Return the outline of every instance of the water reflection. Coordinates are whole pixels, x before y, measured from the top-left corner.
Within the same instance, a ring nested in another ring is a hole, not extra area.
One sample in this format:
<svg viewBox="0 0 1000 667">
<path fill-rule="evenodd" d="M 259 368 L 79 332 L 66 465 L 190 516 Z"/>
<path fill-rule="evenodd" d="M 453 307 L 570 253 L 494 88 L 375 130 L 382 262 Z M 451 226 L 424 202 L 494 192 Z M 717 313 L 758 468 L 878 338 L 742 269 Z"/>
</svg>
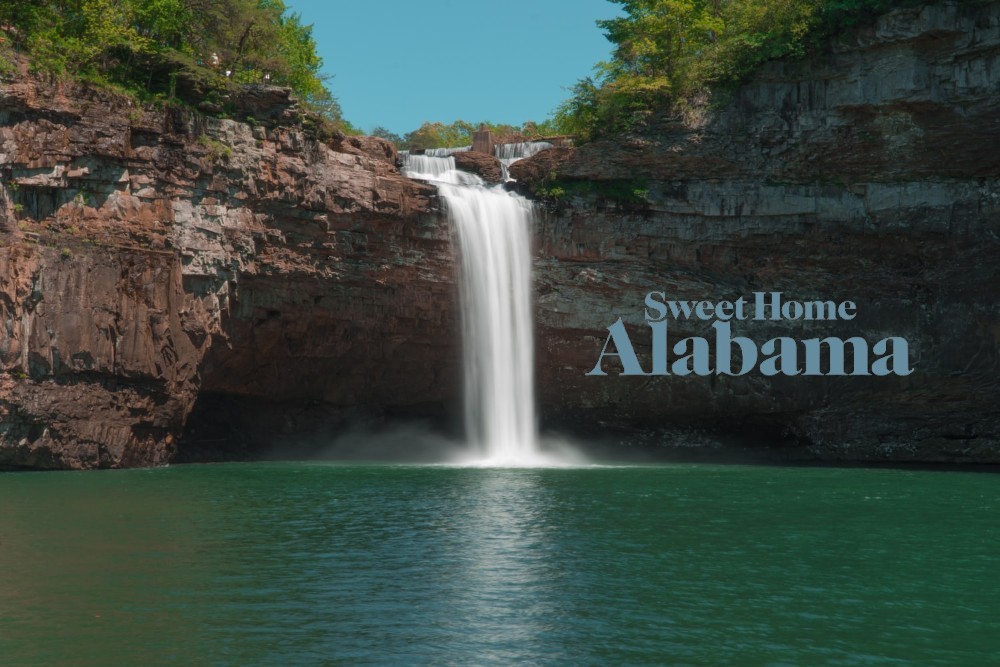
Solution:
<svg viewBox="0 0 1000 667">
<path fill-rule="evenodd" d="M 465 641 L 483 660 L 503 663 L 518 658 L 525 659 L 544 648 L 546 635 L 558 610 L 550 594 L 552 584 L 560 576 L 552 556 L 554 546 L 548 539 L 553 528 L 546 519 L 550 493 L 542 482 L 538 470 L 480 470 L 466 472 L 462 493 L 455 509 L 457 524 L 446 559 L 460 564 L 447 577 L 454 599 L 446 606 L 454 609 L 448 624 L 456 639 Z"/>
</svg>

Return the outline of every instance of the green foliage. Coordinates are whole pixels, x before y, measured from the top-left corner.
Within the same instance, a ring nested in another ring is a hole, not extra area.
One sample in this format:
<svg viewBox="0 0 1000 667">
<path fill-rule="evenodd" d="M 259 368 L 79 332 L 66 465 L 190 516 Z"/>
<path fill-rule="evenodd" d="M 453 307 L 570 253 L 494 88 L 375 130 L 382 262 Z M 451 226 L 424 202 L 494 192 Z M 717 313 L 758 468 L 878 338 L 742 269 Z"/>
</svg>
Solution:
<svg viewBox="0 0 1000 667">
<path fill-rule="evenodd" d="M 0 79 L 7 76 L 12 75 L 16 73 L 16 68 L 12 60 L 8 51 L 0 43 Z"/>
<path fill-rule="evenodd" d="M 333 120 L 341 120 L 341 109 L 326 87 L 310 25 L 303 25 L 299 15 L 289 12 L 283 0 L 22 0 L 0 3 L 0 25 L 12 26 L 7 34 L 17 49 L 28 52 L 35 70 L 54 75 L 73 75 L 96 83 L 115 84 L 144 99 L 179 99 L 193 104 L 212 99 L 240 84 L 267 82 L 290 87 L 311 110 Z"/>
<path fill-rule="evenodd" d="M 572 196 L 596 199 L 598 203 L 612 203 L 633 208 L 642 208 L 648 204 L 649 191 L 647 182 L 641 179 L 616 179 L 596 181 L 592 180 L 577 180 L 550 178 L 534 187 L 534 194 L 539 197 L 552 199 L 558 201 Z"/>
<path fill-rule="evenodd" d="M 566 192 L 565 188 L 555 185 L 544 184 L 536 187 L 534 194 L 537 196 L 544 198 L 549 198 L 559 200 L 566 196 Z"/>
<path fill-rule="evenodd" d="M 553 117 L 541 122 L 528 121 L 523 124 L 521 130 L 521 134 L 528 138 L 551 137 L 566 134 Z"/>
<path fill-rule="evenodd" d="M 61 258 L 65 260 L 71 259 L 73 255 L 72 250 L 68 247 L 63 247 L 60 252 Z"/>
<path fill-rule="evenodd" d="M 467 146 L 471 144 L 473 132 L 479 127 L 461 120 L 459 120 L 447 125 L 440 122 L 425 122 L 417 129 L 406 134 L 403 138 L 403 144 L 401 148 L 412 150 L 435 148 Z"/>
<path fill-rule="evenodd" d="M 377 126 L 371 131 L 370 136 L 381 138 L 391 142 L 398 147 L 404 145 L 404 140 L 402 136 L 387 129 L 381 126 Z"/>
<path fill-rule="evenodd" d="M 531 121 L 523 123 L 520 127 L 508 124 L 501 124 L 485 121 L 478 123 L 470 123 L 459 119 L 450 124 L 438 122 L 426 122 L 419 128 L 401 137 L 382 128 L 375 128 L 372 136 L 380 136 L 394 142 L 400 149 L 413 150 L 467 146 L 472 143 L 473 133 L 483 126 L 493 134 L 494 138 L 503 141 L 514 141 L 563 134 L 552 119 L 540 123 Z"/>
<path fill-rule="evenodd" d="M 346 135 L 359 136 L 365 135 L 365 132 L 345 119 L 339 119 L 336 124 L 337 128 Z"/>
<path fill-rule="evenodd" d="M 554 121 L 565 134 L 575 135 L 578 141 L 583 142 L 596 138 L 601 134 L 616 133 L 630 129 L 633 123 L 649 108 L 655 105 L 656 99 L 651 99 L 649 95 L 633 96 L 626 91 L 619 90 L 611 81 L 600 83 L 589 77 L 579 81 L 573 88 L 571 97 L 558 106 L 554 115 Z"/>
<path fill-rule="evenodd" d="M 737 84 L 767 60 L 783 57 L 802 57 L 830 36 L 850 26 L 868 20 L 893 7 L 915 3 L 919 0 L 610 0 L 623 6 L 625 16 L 597 22 L 614 46 L 611 60 L 597 64 L 595 77 L 580 80 L 571 92 L 571 97 L 558 107 L 553 118 L 555 126 L 584 140 L 640 130 L 652 111 L 684 103 L 716 89 Z"/>
<path fill-rule="evenodd" d="M 196 142 L 206 149 L 209 155 L 214 162 L 227 162 L 233 157 L 233 149 L 229 146 L 206 135 L 201 135 Z"/>
</svg>

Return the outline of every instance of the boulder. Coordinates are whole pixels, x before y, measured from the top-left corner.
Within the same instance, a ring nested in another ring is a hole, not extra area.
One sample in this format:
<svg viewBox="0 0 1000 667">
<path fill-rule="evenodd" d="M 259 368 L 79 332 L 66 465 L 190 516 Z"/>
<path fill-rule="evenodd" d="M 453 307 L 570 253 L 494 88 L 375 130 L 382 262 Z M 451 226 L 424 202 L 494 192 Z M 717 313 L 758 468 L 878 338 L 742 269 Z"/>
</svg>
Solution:
<svg viewBox="0 0 1000 667">
<path fill-rule="evenodd" d="M 503 172 L 502 165 L 498 159 L 492 155 L 476 151 L 464 151 L 453 154 L 457 168 L 478 175 L 488 183 L 499 183 L 503 181 Z"/>
<path fill-rule="evenodd" d="M 552 177 L 575 152 L 575 148 L 563 147 L 554 147 L 542 151 L 531 157 L 516 162 L 509 167 L 509 175 L 521 185 L 533 190 L 536 186 Z"/>
<path fill-rule="evenodd" d="M 388 140 L 377 137 L 365 136 L 345 136 L 334 149 L 340 152 L 359 155 L 365 155 L 376 160 L 387 162 L 394 165 L 398 159 L 398 153 L 394 144 Z"/>
<path fill-rule="evenodd" d="M 287 122 L 293 119 L 298 109 L 298 102 L 293 98 L 291 89 L 286 87 L 260 84 L 243 85 L 231 95 L 230 100 L 237 118 L 252 118 L 260 122 L 273 121 Z"/>
</svg>

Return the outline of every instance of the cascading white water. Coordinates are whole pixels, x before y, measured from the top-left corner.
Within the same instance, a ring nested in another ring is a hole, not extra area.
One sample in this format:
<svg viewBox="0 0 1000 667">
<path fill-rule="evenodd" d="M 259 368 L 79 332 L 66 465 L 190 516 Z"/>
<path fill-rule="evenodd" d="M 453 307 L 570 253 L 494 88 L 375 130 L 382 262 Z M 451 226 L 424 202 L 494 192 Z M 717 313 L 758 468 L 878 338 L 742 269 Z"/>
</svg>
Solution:
<svg viewBox="0 0 1000 667">
<path fill-rule="evenodd" d="M 423 153 L 427 156 L 434 157 L 446 157 L 459 152 L 466 152 L 471 150 L 471 146 L 464 146 L 466 147 L 450 148 L 436 148 L 428 149 Z"/>
<path fill-rule="evenodd" d="M 435 182 L 448 207 L 449 216 L 457 236 L 461 258 L 460 285 L 465 401 L 465 417 L 467 436 L 481 451 L 486 463 L 502 465 L 531 465 L 541 461 L 537 448 L 537 427 L 534 408 L 534 358 L 532 308 L 530 234 L 532 211 L 531 202 L 499 187 L 489 187 L 477 176 L 456 170 L 454 158 L 405 154 L 404 171 L 408 176 Z"/>
<path fill-rule="evenodd" d="M 517 161 L 534 155 L 543 150 L 553 147 L 552 143 L 541 141 L 524 142 L 503 144 L 497 144 L 494 148 L 494 154 L 501 161 L 503 177 L 506 181 L 509 178 L 508 169 L 510 165 Z"/>
</svg>

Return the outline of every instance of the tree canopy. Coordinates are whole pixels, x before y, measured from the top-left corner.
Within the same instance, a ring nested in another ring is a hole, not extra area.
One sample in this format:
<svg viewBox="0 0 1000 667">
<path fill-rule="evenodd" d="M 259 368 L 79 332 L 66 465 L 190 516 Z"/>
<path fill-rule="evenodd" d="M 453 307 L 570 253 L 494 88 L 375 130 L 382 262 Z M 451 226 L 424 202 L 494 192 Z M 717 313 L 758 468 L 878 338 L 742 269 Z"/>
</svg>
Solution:
<svg viewBox="0 0 1000 667">
<path fill-rule="evenodd" d="M 898 6 L 915 3 L 908 0 L 610 0 L 622 6 L 625 16 L 597 22 L 614 46 L 610 60 L 597 64 L 595 76 L 579 81 L 571 90 L 571 97 L 557 108 L 553 122 L 563 132 L 575 134 L 584 140 L 638 129 L 653 110 L 683 103 L 709 91 L 740 82 L 765 61 L 784 56 L 802 56 L 832 34 Z"/>
<path fill-rule="evenodd" d="M 437 122 L 425 122 L 418 128 L 402 136 L 380 127 L 373 130 L 372 134 L 393 141 L 399 148 L 409 150 L 466 146 L 471 144 L 473 133 L 483 126 L 490 130 L 495 137 L 505 140 L 515 140 L 557 135 L 559 133 L 552 121 L 538 122 L 528 121 L 519 126 L 487 122 L 472 123 L 462 120 L 458 120 L 448 124 Z"/>
<path fill-rule="evenodd" d="M 340 120 L 340 107 L 325 85 L 311 26 L 303 25 L 299 15 L 289 12 L 283 0 L 19 0 L 0 3 L 0 27 L 19 50 L 26 52 L 37 70 L 58 75 L 71 75 L 97 82 L 120 86 L 144 98 L 178 98 L 194 103 L 237 84 L 266 82 L 290 87 L 303 102 L 334 120 Z"/>
</svg>

